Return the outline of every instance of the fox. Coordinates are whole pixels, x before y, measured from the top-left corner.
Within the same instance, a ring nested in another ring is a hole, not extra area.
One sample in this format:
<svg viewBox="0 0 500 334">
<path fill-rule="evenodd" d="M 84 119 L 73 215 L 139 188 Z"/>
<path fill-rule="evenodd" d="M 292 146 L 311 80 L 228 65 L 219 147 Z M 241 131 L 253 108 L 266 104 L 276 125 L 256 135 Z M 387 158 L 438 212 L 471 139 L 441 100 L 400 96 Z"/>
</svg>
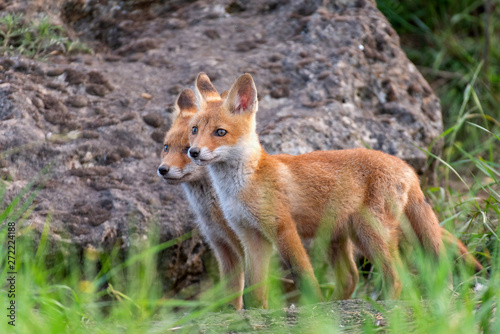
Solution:
<svg viewBox="0 0 500 334">
<path fill-rule="evenodd" d="M 390 298 L 398 298 L 403 287 L 396 268 L 401 262 L 398 246 L 406 230 L 401 222 L 405 220 L 423 249 L 437 260 L 443 253 L 443 242 L 455 244 L 467 262 L 479 271 L 483 268 L 459 240 L 440 226 L 438 219 L 422 192 L 419 179 L 414 169 L 401 159 L 379 151 L 362 148 L 312 152 L 293 156 L 285 154 L 268 155 L 260 143 L 256 130 L 256 114 L 258 110 L 257 90 L 251 75 L 247 73 L 239 77 L 222 99 L 206 74 L 201 72 L 197 77 L 194 88 L 198 110 L 190 120 L 189 156 L 196 164 L 207 168 L 225 218 L 241 240 L 245 253 L 245 279 L 249 285 L 259 283 L 266 278 L 270 255 L 274 245 L 291 272 L 295 284 L 301 291 L 309 293 L 310 301 L 322 301 L 323 297 L 302 240 L 315 238 L 318 233 L 329 238 L 330 261 L 336 277 L 335 299 L 349 299 L 360 277 L 354 258 L 355 249 L 371 261 L 382 273 L 384 295 Z M 260 288 L 252 291 L 252 298 L 257 305 L 266 306 L 266 289 Z"/>
<path fill-rule="evenodd" d="M 157 174 L 168 184 L 181 184 L 188 200 L 195 213 L 197 224 L 203 236 L 215 254 L 219 269 L 221 280 L 228 280 L 228 292 L 241 294 L 229 303 L 237 310 L 242 309 L 243 305 L 242 293 L 244 288 L 244 275 L 243 271 L 244 251 L 238 237 L 230 227 L 224 217 L 205 167 L 198 166 L 188 157 L 189 141 L 188 137 L 191 129 L 188 125 L 192 117 L 197 111 L 194 92 L 189 89 L 185 89 L 178 96 L 175 105 L 172 125 L 165 135 L 161 155 L 161 163 L 157 169 Z"/>
</svg>

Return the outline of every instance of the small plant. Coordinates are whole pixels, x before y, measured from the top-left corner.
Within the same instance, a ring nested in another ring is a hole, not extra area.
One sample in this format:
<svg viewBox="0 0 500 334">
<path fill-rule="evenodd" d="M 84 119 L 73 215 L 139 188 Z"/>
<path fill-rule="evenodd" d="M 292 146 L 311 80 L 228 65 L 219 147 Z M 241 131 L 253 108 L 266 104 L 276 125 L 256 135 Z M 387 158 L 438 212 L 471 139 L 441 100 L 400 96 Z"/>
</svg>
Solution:
<svg viewBox="0 0 500 334">
<path fill-rule="evenodd" d="M 1 43 L 2 47 L 2 53 L 6 54 L 13 49 L 13 44 L 16 39 L 23 35 L 24 31 L 21 23 L 22 19 L 22 15 L 14 15 L 8 14 L 1 18 L 0 19 L 0 35 L 2 39 Z"/>
<path fill-rule="evenodd" d="M 27 22 L 21 14 L 8 14 L 0 17 L 0 43 L 1 47 L 0 52 L 1 55 L 8 55 L 19 54 L 34 58 L 37 57 L 44 57 L 54 52 L 66 53 L 75 52 L 83 52 L 92 53 L 91 49 L 77 40 L 73 40 L 66 35 L 63 27 L 52 24 L 48 18 L 44 17 L 37 21 L 31 21 Z"/>
</svg>

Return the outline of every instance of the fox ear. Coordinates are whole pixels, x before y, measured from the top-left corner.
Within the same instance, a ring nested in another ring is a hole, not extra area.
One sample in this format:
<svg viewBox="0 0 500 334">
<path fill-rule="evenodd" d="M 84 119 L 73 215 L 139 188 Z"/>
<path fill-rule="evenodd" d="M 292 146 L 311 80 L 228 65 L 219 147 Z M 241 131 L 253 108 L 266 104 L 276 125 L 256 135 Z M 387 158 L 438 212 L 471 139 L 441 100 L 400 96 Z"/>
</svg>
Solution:
<svg viewBox="0 0 500 334">
<path fill-rule="evenodd" d="M 173 115 L 173 119 L 177 118 L 180 114 L 185 113 L 196 113 L 197 111 L 195 96 L 194 92 L 190 89 L 184 89 L 179 95 L 176 101 L 174 114 Z"/>
<path fill-rule="evenodd" d="M 204 105 L 205 102 L 217 101 L 221 101 L 221 98 L 215 87 L 214 87 L 206 73 L 202 72 L 198 74 L 196 81 L 195 86 L 196 99 L 200 107 Z"/>
<path fill-rule="evenodd" d="M 247 112 L 252 113 L 258 111 L 257 90 L 255 84 L 251 75 L 247 73 L 238 78 L 232 86 L 227 94 L 227 98 L 224 102 L 225 107 L 232 113 L 237 114 L 245 113 Z"/>
</svg>

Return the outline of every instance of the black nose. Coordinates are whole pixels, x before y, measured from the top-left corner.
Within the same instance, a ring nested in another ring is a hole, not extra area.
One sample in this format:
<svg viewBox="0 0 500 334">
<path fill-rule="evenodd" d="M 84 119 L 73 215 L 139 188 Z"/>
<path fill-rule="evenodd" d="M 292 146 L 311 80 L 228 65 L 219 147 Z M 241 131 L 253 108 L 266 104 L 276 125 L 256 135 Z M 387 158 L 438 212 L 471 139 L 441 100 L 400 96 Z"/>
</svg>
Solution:
<svg viewBox="0 0 500 334">
<path fill-rule="evenodd" d="M 169 169 L 165 166 L 164 165 L 160 165 L 158 168 L 158 173 L 163 176 L 167 174 Z"/>
<path fill-rule="evenodd" d="M 189 155 L 193 158 L 197 158 L 199 156 L 200 150 L 199 148 L 195 147 L 191 147 L 189 150 Z"/>
</svg>

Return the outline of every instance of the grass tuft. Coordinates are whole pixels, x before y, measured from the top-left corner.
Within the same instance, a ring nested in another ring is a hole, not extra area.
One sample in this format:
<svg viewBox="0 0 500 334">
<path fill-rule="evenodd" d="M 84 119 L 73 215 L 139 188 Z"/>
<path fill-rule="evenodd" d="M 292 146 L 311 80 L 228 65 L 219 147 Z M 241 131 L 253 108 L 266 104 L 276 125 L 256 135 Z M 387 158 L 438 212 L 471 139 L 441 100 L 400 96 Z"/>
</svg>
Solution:
<svg viewBox="0 0 500 334">
<path fill-rule="evenodd" d="M 65 32 L 64 28 L 60 26 L 52 24 L 47 16 L 38 20 L 26 21 L 22 14 L 5 14 L 0 17 L 0 55 L 8 56 L 13 55 L 22 55 L 33 58 L 44 57 L 53 54 L 63 53 L 64 54 L 77 52 L 92 53 L 90 48 L 80 41 L 71 39 Z"/>
</svg>

